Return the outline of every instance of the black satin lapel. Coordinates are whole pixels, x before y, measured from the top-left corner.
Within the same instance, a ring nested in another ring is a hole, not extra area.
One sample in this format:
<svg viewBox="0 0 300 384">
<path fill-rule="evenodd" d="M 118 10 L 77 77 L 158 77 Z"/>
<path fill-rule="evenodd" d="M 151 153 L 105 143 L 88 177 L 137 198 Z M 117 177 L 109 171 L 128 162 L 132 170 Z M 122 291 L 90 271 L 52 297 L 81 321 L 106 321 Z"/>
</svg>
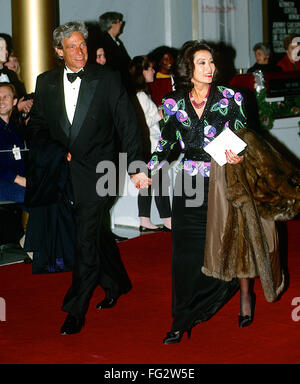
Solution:
<svg viewBox="0 0 300 384">
<path fill-rule="evenodd" d="M 82 79 L 80 88 L 78 98 L 77 104 L 74 116 L 73 123 L 71 127 L 70 140 L 70 145 L 72 145 L 76 139 L 79 133 L 86 116 L 95 92 L 98 81 L 98 79 L 89 82 L 84 79 Z"/>
<path fill-rule="evenodd" d="M 70 134 L 70 128 L 71 124 L 69 121 L 66 110 L 64 92 L 64 88 L 62 85 L 60 88 L 59 86 L 58 97 L 60 107 L 59 122 L 61 127 L 68 138 L 69 138 Z"/>
<path fill-rule="evenodd" d="M 65 104 L 64 92 L 63 79 L 63 70 L 58 71 L 53 80 L 49 85 L 51 90 L 51 95 L 49 95 L 49 100 L 53 100 L 55 104 L 55 110 L 57 115 L 57 119 L 63 131 L 67 138 L 69 138 L 70 130 L 70 123 L 68 119 Z"/>
</svg>

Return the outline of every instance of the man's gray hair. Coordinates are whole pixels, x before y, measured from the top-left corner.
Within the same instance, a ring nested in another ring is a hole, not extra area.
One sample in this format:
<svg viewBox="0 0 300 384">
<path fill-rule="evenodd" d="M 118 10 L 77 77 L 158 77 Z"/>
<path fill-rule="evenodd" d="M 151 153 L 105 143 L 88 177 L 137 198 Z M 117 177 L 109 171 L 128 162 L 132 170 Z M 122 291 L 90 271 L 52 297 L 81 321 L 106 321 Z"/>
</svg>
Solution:
<svg viewBox="0 0 300 384">
<path fill-rule="evenodd" d="M 74 32 L 80 32 L 83 36 L 86 41 L 88 37 L 88 30 L 84 22 L 78 21 L 74 22 L 69 22 L 56 28 L 53 33 L 53 44 L 54 48 L 63 49 L 63 42 L 65 38 L 69 38 L 72 34 Z"/>
<path fill-rule="evenodd" d="M 111 28 L 112 24 L 117 22 L 118 21 L 123 21 L 123 15 L 122 13 L 114 12 L 106 12 L 99 17 L 99 22 L 100 28 L 102 32 L 106 32 Z"/>
</svg>

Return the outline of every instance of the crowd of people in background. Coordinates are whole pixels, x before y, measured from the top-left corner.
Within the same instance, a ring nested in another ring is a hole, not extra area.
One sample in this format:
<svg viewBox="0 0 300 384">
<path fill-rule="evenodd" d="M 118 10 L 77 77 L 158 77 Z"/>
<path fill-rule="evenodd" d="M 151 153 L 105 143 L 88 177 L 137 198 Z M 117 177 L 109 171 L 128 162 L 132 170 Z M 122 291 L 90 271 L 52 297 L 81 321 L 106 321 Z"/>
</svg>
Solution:
<svg viewBox="0 0 300 384">
<path fill-rule="evenodd" d="M 175 47 L 160 46 L 147 53 L 143 52 L 141 56 L 136 56 L 132 60 L 119 36 L 123 31 L 125 24 L 123 14 L 116 12 L 106 12 L 99 17 L 99 34 L 93 39 L 92 56 L 92 60 L 101 65 L 106 65 L 120 72 L 124 84 L 135 107 L 141 130 L 144 138 L 145 152 L 149 155 L 159 138 L 162 125 L 162 117 L 159 111 L 163 97 L 174 89 L 174 67 L 178 51 Z M 0 33 L 0 82 L 12 84 L 17 98 L 13 101 L 12 116 L 26 125 L 33 103 L 33 97 L 26 97 L 26 90 L 21 77 L 21 70 L 17 55 L 12 48 L 12 40 L 6 35 Z M 291 34 L 286 37 L 283 42 L 286 53 L 279 61 L 275 62 L 270 44 L 261 42 L 254 45 L 253 50 L 256 62 L 246 72 L 252 73 L 258 70 L 265 72 L 300 71 L 300 61 L 296 60 L 293 51 L 298 43 L 293 42 L 297 35 Z M 171 229 L 169 201 L 165 201 L 164 205 L 159 205 L 160 196 L 156 197 L 159 210 L 164 221 L 164 228 L 158 227 L 150 222 L 149 214 L 145 214 L 145 210 L 141 210 L 142 201 L 148 201 L 146 212 L 150 210 L 149 201 L 149 195 L 146 200 L 139 194 L 138 203 L 140 214 L 140 231 Z M 11 157 L 12 154 L 2 152 L 1 156 Z M 137 80 L 139 70 L 143 75 Z M 10 196 L 6 195 L 8 200 Z"/>
<path fill-rule="evenodd" d="M 58 105 L 64 124 L 64 134 L 58 130 L 58 117 L 52 114 L 56 100 L 48 100 L 44 90 L 54 83 L 60 70 L 56 69 L 38 77 L 36 98 L 27 97 L 16 52 L 9 51 L 6 39 L 0 36 L 0 182 L 0 200 L 23 203 L 26 187 L 26 164 L 23 157 L 24 141 L 31 143 L 32 132 L 26 129 L 27 124 L 40 140 L 46 130 L 59 135 L 58 143 L 74 149 L 74 153 L 69 152 L 65 158 L 60 146 L 54 149 L 58 151 L 59 161 L 69 162 L 73 182 L 74 198 L 78 200 L 74 221 L 77 231 L 75 250 L 77 257 L 74 268 L 72 285 L 64 298 L 63 310 L 69 313 L 61 330 L 62 334 L 79 333 L 83 327 L 90 297 L 99 282 L 107 295 L 97 306 L 97 310 L 113 307 L 121 295 L 131 290 L 131 284 L 120 258 L 112 233 L 107 230 L 107 213 L 115 202 L 115 198 L 95 197 L 96 172 L 93 167 L 99 159 L 98 149 L 106 143 L 108 150 L 100 153 L 108 157 L 125 149 L 134 160 L 142 160 L 148 164 L 149 173 L 130 174 L 131 180 L 140 191 L 137 198 L 138 214 L 140 222 L 139 230 L 141 234 L 162 231 L 173 233 L 173 326 L 164 339 L 165 344 L 179 343 L 185 331 L 189 334 L 193 326 L 211 317 L 236 291 L 237 284 L 210 278 L 216 272 L 203 263 L 206 231 L 210 218 L 208 213 L 209 197 L 210 158 L 202 149 L 229 124 L 237 131 L 245 127 L 246 119 L 243 109 L 243 96 L 238 92 L 213 84 L 218 69 L 213 58 L 213 49 L 204 42 L 193 41 L 185 43 L 180 50 L 171 47 L 163 46 L 131 58 L 120 38 L 125 22 L 122 14 L 117 12 L 106 12 L 99 17 L 100 32 L 94 42 L 91 55 L 88 60 L 87 33 L 85 25 L 73 23 L 65 25 L 71 32 L 66 36 L 66 29 L 58 27 L 54 33 L 55 51 L 65 65 L 64 82 L 66 113 Z M 196 209 L 187 209 L 188 196 L 175 197 L 171 208 L 170 196 L 165 196 L 159 188 L 150 187 L 154 169 L 160 175 L 162 164 L 179 143 L 183 156 L 181 172 L 188 173 L 192 185 L 203 179 L 204 191 L 204 204 Z M 247 72 L 252 73 L 258 70 L 263 72 L 300 71 L 300 63 L 295 56 L 295 35 L 290 35 L 284 40 L 285 56 L 275 64 L 269 44 L 259 43 L 253 47 L 256 62 Z M 77 102 L 84 117 L 86 103 L 77 98 L 83 76 L 90 81 L 101 78 L 102 72 L 106 77 L 103 84 L 107 87 L 107 101 L 97 87 L 97 100 L 91 89 L 84 89 L 88 101 L 94 100 L 85 130 L 70 130 L 74 119 L 78 124 Z M 240 278 L 241 310 L 239 317 L 239 327 L 245 327 L 252 324 L 255 300 L 249 279 L 250 271 L 244 278 Z M 150 216 L 153 191 L 163 226 L 152 224 Z M 237 165 L 244 161 L 244 156 L 230 152 L 225 154 L 228 164 Z M 64 40 L 74 44 L 79 53 L 80 59 L 74 57 L 63 45 Z M 103 124 L 94 117 L 101 118 L 99 109 L 102 105 Z M 66 95 L 76 101 L 75 105 L 67 100 Z M 95 228 L 98 218 L 102 228 Z M 203 267 L 204 273 L 199 276 L 199 267 Z M 115 109 L 116 116 L 111 116 L 111 109 Z M 116 132 L 120 143 L 111 134 Z M 210 291 L 200 298 L 200 292 Z M 212 108 L 207 112 L 206 105 Z M 202 116 L 205 110 L 205 122 Z M 206 127 L 201 131 L 202 123 Z M 255 267 L 250 263 L 250 269 Z"/>
<path fill-rule="evenodd" d="M 143 52 L 141 56 L 136 56 L 132 60 L 119 36 L 123 31 L 125 24 L 123 14 L 116 12 L 106 12 L 99 17 L 99 32 L 95 38 L 89 40 L 94 42 L 90 49 L 93 53 L 91 59 L 100 65 L 106 65 L 120 72 L 124 84 L 134 104 L 142 134 L 144 139 L 145 152 L 149 156 L 155 145 L 159 138 L 162 125 L 162 116 L 158 113 L 163 97 L 174 89 L 174 70 L 178 49 L 166 46 L 160 46 L 147 53 Z M 0 82 L 12 84 L 15 89 L 16 98 L 11 113 L 14 118 L 26 124 L 33 104 L 33 96 L 26 97 L 26 90 L 21 77 L 21 70 L 17 55 L 13 50 L 12 41 L 7 35 L 0 34 Z M 263 72 L 300 71 L 300 61 L 294 60 L 293 51 L 298 43 L 292 42 L 298 35 L 292 34 L 286 37 L 283 42 L 286 53 L 279 61 L 275 62 L 270 44 L 261 42 L 254 45 L 253 50 L 256 62 L 246 72 L 251 73 L 259 70 Z M 160 196 L 155 196 L 159 208 L 160 214 L 164 221 L 163 229 L 151 223 L 148 212 L 150 208 L 149 202 L 150 197 L 145 198 L 139 194 L 138 203 L 140 214 L 140 231 L 171 230 L 168 197 L 164 204 L 159 204 Z M 148 201 L 145 216 L 145 210 L 141 210 L 142 201 Z M 146 75 L 146 80 L 143 75 L 138 81 L 137 70 Z M 12 154 L 2 152 L 1 156 L 11 157 Z M 12 196 L 7 195 L 8 200 Z M 13 189 L 17 187 L 12 185 Z"/>
</svg>

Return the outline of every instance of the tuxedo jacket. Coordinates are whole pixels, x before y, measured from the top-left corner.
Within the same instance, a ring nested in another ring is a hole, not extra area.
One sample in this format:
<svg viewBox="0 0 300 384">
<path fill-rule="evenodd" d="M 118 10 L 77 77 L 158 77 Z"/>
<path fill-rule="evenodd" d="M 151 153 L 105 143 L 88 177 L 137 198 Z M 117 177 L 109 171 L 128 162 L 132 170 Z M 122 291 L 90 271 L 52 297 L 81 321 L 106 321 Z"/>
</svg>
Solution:
<svg viewBox="0 0 300 384">
<path fill-rule="evenodd" d="M 85 75 L 81 82 L 75 113 L 72 126 L 69 122 L 65 106 L 63 79 L 64 67 L 59 67 L 39 75 L 37 79 L 35 94 L 35 101 L 32 109 L 29 124 L 33 139 L 31 144 L 34 145 L 36 139 L 44 136 L 56 141 L 63 145 L 66 151 L 71 153 L 70 172 L 75 202 L 87 202 L 96 201 L 101 198 L 96 194 L 96 183 L 102 175 L 96 173 L 97 164 L 102 161 L 110 161 L 116 164 L 119 152 L 126 152 L 128 165 L 133 161 L 141 159 L 140 149 L 141 151 L 140 137 L 133 108 L 118 73 L 103 66 L 91 64 L 85 67 Z"/>
<path fill-rule="evenodd" d="M 106 32 L 100 35 L 100 45 L 98 45 L 103 47 L 105 53 L 106 59 L 106 64 L 111 67 L 111 68 L 120 72 L 122 80 L 127 88 L 130 85 L 129 66 L 131 59 L 124 45 L 121 40 L 117 38 L 118 44 L 114 41 L 112 37 Z"/>
</svg>

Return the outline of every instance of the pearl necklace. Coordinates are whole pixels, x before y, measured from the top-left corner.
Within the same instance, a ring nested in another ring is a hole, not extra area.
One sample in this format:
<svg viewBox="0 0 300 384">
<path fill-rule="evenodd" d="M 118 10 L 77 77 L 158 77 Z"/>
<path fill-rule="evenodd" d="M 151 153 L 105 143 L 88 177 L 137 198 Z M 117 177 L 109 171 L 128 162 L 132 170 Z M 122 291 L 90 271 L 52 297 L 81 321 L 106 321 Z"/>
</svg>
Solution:
<svg viewBox="0 0 300 384">
<path fill-rule="evenodd" d="M 192 94 L 192 91 L 189 92 L 189 96 L 192 103 L 195 108 L 200 109 L 207 101 L 210 91 L 210 87 L 209 85 L 208 91 L 206 95 L 202 101 L 201 103 L 197 103 L 194 98 Z"/>
</svg>

